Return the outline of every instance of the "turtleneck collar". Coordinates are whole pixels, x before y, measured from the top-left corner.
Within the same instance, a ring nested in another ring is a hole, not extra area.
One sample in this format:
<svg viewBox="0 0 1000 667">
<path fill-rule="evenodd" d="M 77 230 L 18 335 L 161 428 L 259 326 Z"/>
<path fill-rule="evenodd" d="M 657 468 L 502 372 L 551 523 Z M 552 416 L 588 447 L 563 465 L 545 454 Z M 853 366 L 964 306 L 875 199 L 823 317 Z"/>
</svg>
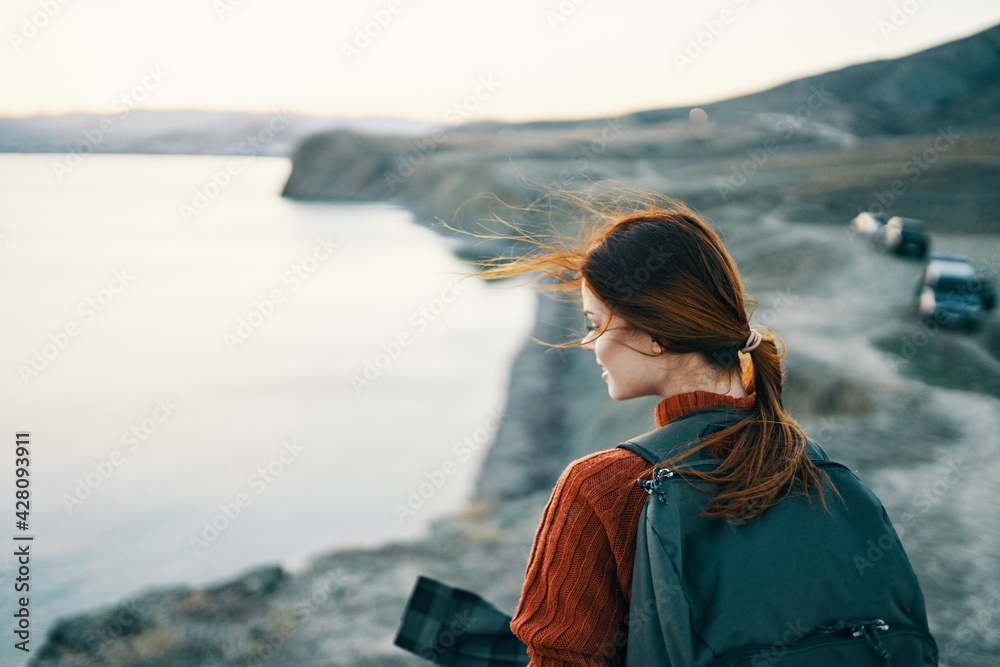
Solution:
<svg viewBox="0 0 1000 667">
<path fill-rule="evenodd" d="M 704 391 L 698 390 L 675 395 L 664 399 L 656 406 L 654 414 L 657 428 L 664 426 L 670 421 L 688 412 L 704 408 L 726 405 L 740 409 L 747 409 L 753 406 L 755 402 L 755 392 L 744 398 L 735 398 L 731 396 Z"/>
</svg>

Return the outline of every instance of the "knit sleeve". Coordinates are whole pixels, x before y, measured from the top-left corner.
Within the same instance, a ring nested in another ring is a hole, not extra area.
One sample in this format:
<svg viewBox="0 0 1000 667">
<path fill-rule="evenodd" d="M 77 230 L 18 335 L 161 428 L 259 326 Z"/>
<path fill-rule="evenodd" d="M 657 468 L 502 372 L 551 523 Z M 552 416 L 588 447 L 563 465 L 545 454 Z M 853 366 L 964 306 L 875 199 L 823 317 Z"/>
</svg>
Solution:
<svg viewBox="0 0 1000 667">
<path fill-rule="evenodd" d="M 527 645 L 532 667 L 607 666 L 624 664 L 624 648 L 627 636 L 623 622 L 628 610 L 628 599 L 622 585 L 618 537 L 623 531 L 617 526 L 608 526 L 607 489 L 618 484 L 618 477 L 609 480 L 608 452 L 600 452 L 572 463 L 561 476 L 544 511 L 543 518 L 537 531 L 528 564 L 520 604 L 511 624 L 512 631 Z M 627 575 L 630 580 L 631 566 L 628 562 Z"/>
</svg>

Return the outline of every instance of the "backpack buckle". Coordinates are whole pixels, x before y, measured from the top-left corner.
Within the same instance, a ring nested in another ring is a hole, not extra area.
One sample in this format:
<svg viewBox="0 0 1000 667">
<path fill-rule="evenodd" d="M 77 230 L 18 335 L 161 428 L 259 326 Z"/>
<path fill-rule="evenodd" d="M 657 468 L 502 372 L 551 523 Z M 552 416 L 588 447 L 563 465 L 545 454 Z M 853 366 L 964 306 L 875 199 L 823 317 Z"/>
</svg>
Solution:
<svg viewBox="0 0 1000 667">
<path fill-rule="evenodd" d="M 666 504 L 663 487 L 664 483 L 676 474 L 672 469 L 656 466 L 652 472 L 652 478 L 649 480 L 637 480 L 638 484 L 646 491 L 649 496 L 656 492 L 659 502 Z"/>
</svg>

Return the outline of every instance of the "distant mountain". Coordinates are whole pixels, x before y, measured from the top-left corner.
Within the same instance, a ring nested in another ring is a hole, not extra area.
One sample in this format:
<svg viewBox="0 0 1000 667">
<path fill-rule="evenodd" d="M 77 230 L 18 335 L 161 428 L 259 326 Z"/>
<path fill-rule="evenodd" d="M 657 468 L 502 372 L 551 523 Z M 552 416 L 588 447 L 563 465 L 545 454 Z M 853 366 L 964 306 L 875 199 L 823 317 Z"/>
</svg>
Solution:
<svg viewBox="0 0 1000 667">
<path fill-rule="evenodd" d="M 977 34 L 896 59 L 875 61 L 793 81 L 762 92 L 728 100 L 704 107 L 711 117 L 713 110 L 721 112 L 797 112 L 804 104 L 811 120 L 826 123 L 860 136 L 933 133 L 947 125 L 968 131 L 1000 129 L 1000 24 Z M 654 123 L 677 114 L 652 111 L 636 114 L 636 119 Z M 826 94 L 830 101 L 815 108 L 816 90 Z"/>
<path fill-rule="evenodd" d="M 24 118 L 0 118 L 0 152 L 71 152 L 251 155 L 286 156 L 304 136 L 325 130 L 346 129 L 373 134 L 410 136 L 426 134 L 437 127 L 426 123 L 393 119 L 322 118 L 277 112 L 270 114 L 229 112 L 135 110 L 121 114 L 91 114 L 41 115 Z"/>
<path fill-rule="evenodd" d="M 1000 24 L 977 34 L 896 59 L 874 61 L 795 80 L 764 91 L 700 106 L 714 123 L 743 123 L 762 114 L 797 116 L 802 121 L 859 136 L 917 134 L 931 134 L 949 125 L 970 132 L 1000 129 Z M 483 123 L 464 126 L 465 131 L 562 129 L 602 124 L 606 118 L 584 121 L 552 121 L 515 124 Z M 637 112 L 617 119 L 626 124 L 655 125 L 688 120 L 691 106 Z"/>
</svg>

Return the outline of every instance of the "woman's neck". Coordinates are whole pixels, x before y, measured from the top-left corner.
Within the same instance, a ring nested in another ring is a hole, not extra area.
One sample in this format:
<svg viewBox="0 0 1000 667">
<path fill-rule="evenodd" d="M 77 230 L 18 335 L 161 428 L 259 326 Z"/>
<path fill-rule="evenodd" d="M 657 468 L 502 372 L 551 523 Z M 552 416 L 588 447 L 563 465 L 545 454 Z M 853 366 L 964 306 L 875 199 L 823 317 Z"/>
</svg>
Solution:
<svg viewBox="0 0 1000 667">
<path fill-rule="evenodd" d="M 745 398 L 751 394 L 743 386 L 741 378 L 741 372 L 738 366 L 727 371 L 718 371 L 714 369 L 708 368 L 707 364 L 687 374 L 687 379 L 679 384 L 673 381 L 669 382 L 659 393 L 661 400 L 677 394 L 701 391 L 737 398 Z"/>
</svg>

